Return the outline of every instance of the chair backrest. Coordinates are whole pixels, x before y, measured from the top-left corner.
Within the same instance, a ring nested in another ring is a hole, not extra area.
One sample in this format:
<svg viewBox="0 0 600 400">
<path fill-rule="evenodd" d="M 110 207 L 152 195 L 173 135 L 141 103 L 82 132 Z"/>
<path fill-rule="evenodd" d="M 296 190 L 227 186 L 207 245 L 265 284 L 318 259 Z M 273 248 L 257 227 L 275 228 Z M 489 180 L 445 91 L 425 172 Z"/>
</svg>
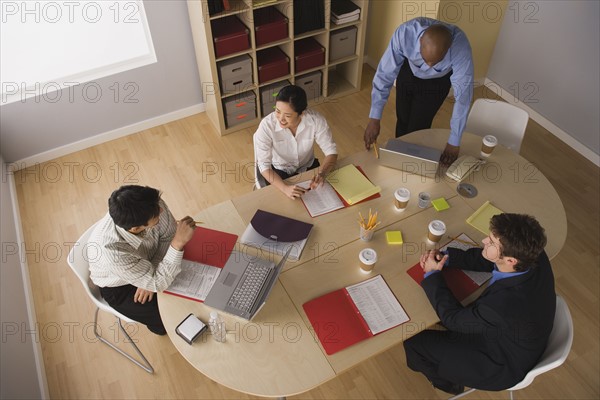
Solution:
<svg viewBox="0 0 600 400">
<path fill-rule="evenodd" d="M 519 154 L 529 117 L 527 112 L 517 107 L 502 101 L 487 99 L 477 99 L 474 103 L 469 113 L 465 129 L 466 131 L 480 136 L 495 135 L 499 142 Z"/>
<path fill-rule="evenodd" d="M 102 310 L 111 313 L 116 316 L 127 322 L 136 322 L 123 315 L 111 307 L 101 296 L 99 288 L 92 282 L 90 278 L 89 261 L 90 257 L 99 257 L 99 247 L 88 244 L 90 237 L 97 224 L 94 224 L 84 232 L 72 248 L 69 253 L 67 261 L 69 265 L 79 279 L 88 295 L 96 306 Z"/>
<path fill-rule="evenodd" d="M 556 310 L 553 327 L 546 349 L 537 364 L 525 377 L 522 381 L 508 390 L 516 390 L 524 388 L 533 382 L 534 378 L 541 374 L 558 367 L 564 363 L 571 349 L 574 334 L 572 318 L 568 307 L 565 301 L 561 297 L 557 295 L 556 300 Z"/>
</svg>

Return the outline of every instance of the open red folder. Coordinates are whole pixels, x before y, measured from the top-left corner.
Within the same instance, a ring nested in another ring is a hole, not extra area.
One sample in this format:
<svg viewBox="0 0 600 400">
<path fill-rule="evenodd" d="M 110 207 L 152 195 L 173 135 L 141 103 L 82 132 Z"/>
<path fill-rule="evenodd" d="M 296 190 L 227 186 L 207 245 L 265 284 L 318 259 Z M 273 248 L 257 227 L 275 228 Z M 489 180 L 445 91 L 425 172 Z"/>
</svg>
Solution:
<svg viewBox="0 0 600 400">
<path fill-rule="evenodd" d="M 366 281 L 333 291 L 303 304 L 303 308 L 315 331 L 325 351 L 329 355 L 333 354 L 350 346 L 401 324 L 410 320 L 402 307 L 380 274 Z M 356 298 L 356 290 L 361 291 Z"/>
<path fill-rule="evenodd" d="M 458 301 L 462 301 L 476 291 L 491 275 L 486 273 L 479 272 L 475 273 L 471 272 L 466 272 L 460 269 L 454 268 L 443 268 L 441 272 L 448 287 Z M 475 247 L 475 242 L 466 235 L 462 234 L 456 239 L 445 245 L 442 249 L 449 247 L 457 247 L 465 250 L 469 248 Z M 424 273 L 419 263 L 417 263 L 406 272 L 420 285 L 424 277 Z M 480 281 L 479 283 L 470 277 L 467 273 L 475 274 L 479 277 Z M 472 245 L 465 244 L 472 241 Z"/>
<path fill-rule="evenodd" d="M 233 234 L 201 227 L 196 227 L 192 238 L 184 247 L 183 259 L 201 264 L 204 266 L 194 265 L 201 268 L 213 269 L 213 273 L 215 268 L 223 268 L 227 262 L 236 243 L 238 236 Z M 163 292 L 197 301 L 203 302 L 203 299 L 197 297 L 194 288 L 200 287 L 203 279 L 217 280 L 218 274 L 209 274 L 206 278 L 200 274 L 195 276 L 189 271 L 182 270 L 168 289 Z"/>
</svg>

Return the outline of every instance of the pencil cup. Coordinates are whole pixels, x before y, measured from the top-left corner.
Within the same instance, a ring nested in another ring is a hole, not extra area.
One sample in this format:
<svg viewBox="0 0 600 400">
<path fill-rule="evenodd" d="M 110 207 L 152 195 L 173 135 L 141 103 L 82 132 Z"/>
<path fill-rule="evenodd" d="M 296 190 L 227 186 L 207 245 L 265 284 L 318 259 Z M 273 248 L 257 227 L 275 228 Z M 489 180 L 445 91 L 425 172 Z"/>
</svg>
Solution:
<svg viewBox="0 0 600 400">
<path fill-rule="evenodd" d="M 428 241 L 432 244 L 438 243 L 446 231 L 446 226 L 443 221 L 439 220 L 434 220 L 429 223 L 428 229 Z"/>
<path fill-rule="evenodd" d="M 373 229 L 366 229 L 365 227 L 361 226 L 360 227 L 360 237 L 362 240 L 367 242 L 372 240 L 373 236 L 374 236 L 375 230 Z"/>
<path fill-rule="evenodd" d="M 369 274 L 373 270 L 377 261 L 377 254 L 375 250 L 370 248 L 367 248 L 362 250 L 359 254 L 359 259 L 360 269 L 362 273 Z"/>
<path fill-rule="evenodd" d="M 418 207 L 421 208 L 427 208 L 430 204 L 431 198 L 429 193 L 427 192 L 420 192 L 418 196 Z"/>
<path fill-rule="evenodd" d="M 481 156 L 485 157 L 489 157 L 498 143 L 496 137 L 492 135 L 487 135 L 482 139 Z"/>
<path fill-rule="evenodd" d="M 395 209 L 400 212 L 402 212 L 406 210 L 407 205 L 410 198 L 410 193 L 409 189 L 405 188 L 400 188 L 395 191 L 394 195 L 395 199 Z"/>
</svg>

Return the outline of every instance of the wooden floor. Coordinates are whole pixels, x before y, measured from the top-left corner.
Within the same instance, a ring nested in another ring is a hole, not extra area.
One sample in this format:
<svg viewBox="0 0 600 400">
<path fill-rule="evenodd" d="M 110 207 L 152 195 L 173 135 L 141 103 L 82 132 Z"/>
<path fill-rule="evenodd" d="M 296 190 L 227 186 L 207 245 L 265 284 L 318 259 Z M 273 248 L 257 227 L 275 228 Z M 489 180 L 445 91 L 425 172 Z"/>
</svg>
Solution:
<svg viewBox="0 0 600 400">
<path fill-rule="evenodd" d="M 160 188 L 175 217 L 194 214 L 207 207 L 251 190 L 253 185 L 252 129 L 221 137 L 217 135 L 203 113 L 71 154 L 15 174 L 38 324 L 38 337 L 42 347 L 50 395 L 52 399 L 123 398 L 194 398 L 213 399 L 250 397 L 216 384 L 198 372 L 183 359 L 168 338 L 153 335 L 144 327 L 131 326 L 136 340 L 156 369 L 155 375 L 149 375 L 94 339 L 91 324 L 94 310 L 77 279 L 67 266 L 67 252 L 82 232 L 106 213 L 107 198 L 114 189 L 124 184 L 142 184 Z M 516 394 L 519 399 L 596 399 L 600 398 L 599 304 L 600 288 L 599 169 L 531 120 L 520 153 L 539 168 L 553 184 L 562 199 L 568 218 L 568 235 L 564 248 L 553 261 L 557 290 L 567 301 L 574 319 L 575 339 L 566 364 L 536 379 L 532 385 Z M 406 368 L 402 346 L 397 346 L 319 387 L 294 397 L 310 399 L 355 399 L 376 398 L 399 399 L 447 398 L 444 393 L 432 389 L 424 377 Z M 332 128 L 341 158 L 360 150 L 370 104 L 370 87 L 373 71 L 366 67 L 362 90 L 356 94 L 313 106 L 326 116 Z M 381 143 L 392 137 L 395 121 L 392 99 L 383 114 Z M 448 99 L 434 121 L 434 127 L 448 128 L 453 103 Z M 102 318 L 104 334 L 123 342 L 111 319 Z M 476 392 L 466 398 L 508 398 L 508 393 Z M 492 95 L 479 88 L 475 97 Z M 272 201 L 289 201 L 282 196 Z"/>
</svg>

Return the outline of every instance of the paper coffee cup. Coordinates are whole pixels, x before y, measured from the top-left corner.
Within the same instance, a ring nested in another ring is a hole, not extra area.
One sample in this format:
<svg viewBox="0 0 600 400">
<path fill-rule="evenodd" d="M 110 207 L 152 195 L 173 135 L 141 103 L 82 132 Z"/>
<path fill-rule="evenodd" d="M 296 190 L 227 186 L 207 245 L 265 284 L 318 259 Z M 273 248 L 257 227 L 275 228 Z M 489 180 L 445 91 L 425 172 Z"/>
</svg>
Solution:
<svg viewBox="0 0 600 400">
<path fill-rule="evenodd" d="M 377 254 L 375 250 L 370 248 L 367 248 L 362 250 L 359 254 L 360 268 L 363 273 L 367 274 L 371 272 L 374 268 L 377 261 Z"/>
<path fill-rule="evenodd" d="M 485 157 L 488 157 L 493 151 L 498 142 L 496 137 L 492 135 L 486 135 L 482 140 L 481 155 Z"/>
<path fill-rule="evenodd" d="M 405 188 L 400 188 L 396 190 L 394 194 L 395 198 L 395 207 L 397 211 L 405 211 L 407 205 L 410 198 L 410 193 L 409 189 Z"/>
<path fill-rule="evenodd" d="M 429 223 L 428 230 L 428 240 L 433 243 L 436 243 L 440 241 L 441 237 L 445 234 L 446 230 L 446 226 L 443 221 L 439 220 L 434 220 Z"/>
</svg>

